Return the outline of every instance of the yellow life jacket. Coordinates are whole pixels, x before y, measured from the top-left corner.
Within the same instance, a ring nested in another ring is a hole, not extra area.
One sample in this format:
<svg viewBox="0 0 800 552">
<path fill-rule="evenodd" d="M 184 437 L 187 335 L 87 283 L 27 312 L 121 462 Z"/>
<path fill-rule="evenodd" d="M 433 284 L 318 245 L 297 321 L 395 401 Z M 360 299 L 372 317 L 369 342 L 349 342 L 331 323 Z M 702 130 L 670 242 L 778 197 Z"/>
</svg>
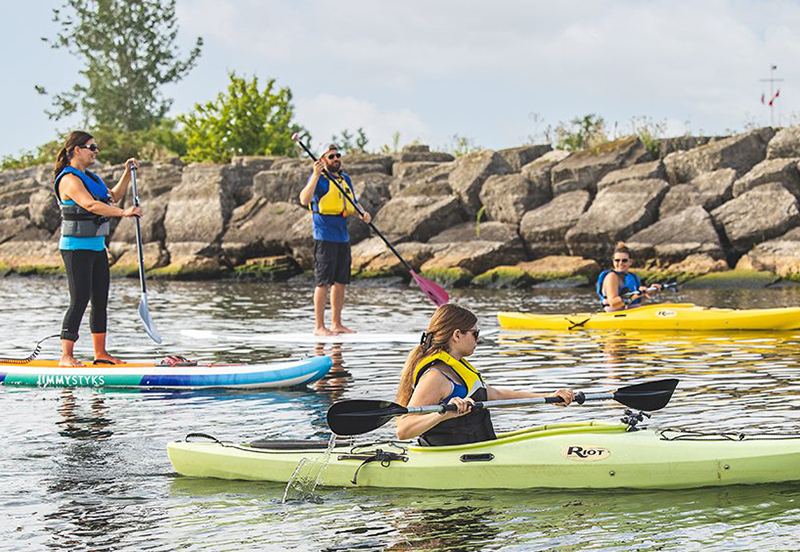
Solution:
<svg viewBox="0 0 800 552">
<path fill-rule="evenodd" d="M 478 390 L 487 388 L 479 372 L 467 361 L 463 359 L 457 360 L 448 353 L 444 351 L 440 351 L 436 353 L 425 357 L 417 364 L 414 373 L 414 383 L 416 387 L 418 380 L 424 370 L 436 361 L 441 361 L 451 367 L 461 378 L 464 382 L 468 390 L 467 397 L 473 396 Z"/>
<path fill-rule="evenodd" d="M 355 209 L 351 201 L 347 201 L 337 186 L 333 183 L 329 181 L 329 191 L 321 197 L 318 202 L 313 201 L 309 204 L 309 208 L 312 212 L 327 215 L 349 216 L 355 213 Z M 348 184 L 344 176 L 340 176 L 336 181 L 354 203 L 355 197 L 352 189 Z"/>
</svg>

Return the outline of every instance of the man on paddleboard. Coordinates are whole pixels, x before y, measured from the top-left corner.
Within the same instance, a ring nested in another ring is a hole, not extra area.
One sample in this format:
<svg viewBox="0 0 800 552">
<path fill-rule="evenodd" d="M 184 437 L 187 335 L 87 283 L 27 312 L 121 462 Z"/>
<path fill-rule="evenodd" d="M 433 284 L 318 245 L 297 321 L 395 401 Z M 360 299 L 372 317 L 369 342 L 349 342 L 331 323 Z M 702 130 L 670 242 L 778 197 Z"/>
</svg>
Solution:
<svg viewBox="0 0 800 552">
<path fill-rule="evenodd" d="M 357 203 L 351 179 L 342 169 L 341 154 L 338 147 L 332 143 L 326 143 L 320 150 L 318 160 L 314 162 L 312 174 L 299 196 L 301 205 L 309 207 L 313 216 L 315 289 L 314 296 L 315 322 L 314 335 L 332 335 L 355 332 L 342 324 L 341 316 L 345 295 L 345 286 L 350 283 L 351 257 L 347 217 L 357 213 L 352 203 Z M 330 295 L 332 314 L 331 329 L 326 328 L 324 318 L 328 295 Z M 370 214 L 365 211 L 362 220 L 368 224 L 372 221 Z M 323 171 L 331 175 L 335 183 L 329 182 Z M 342 191 L 349 197 L 344 197 Z"/>
<path fill-rule="evenodd" d="M 601 272 L 598 278 L 596 290 L 606 313 L 640 306 L 644 300 L 650 297 L 650 293 L 659 291 L 663 287 L 659 284 L 653 284 L 652 288 L 644 287 L 638 276 L 630 271 L 631 263 L 631 257 L 630 250 L 624 242 L 618 242 L 614 250 L 612 259 L 613 269 Z"/>
</svg>

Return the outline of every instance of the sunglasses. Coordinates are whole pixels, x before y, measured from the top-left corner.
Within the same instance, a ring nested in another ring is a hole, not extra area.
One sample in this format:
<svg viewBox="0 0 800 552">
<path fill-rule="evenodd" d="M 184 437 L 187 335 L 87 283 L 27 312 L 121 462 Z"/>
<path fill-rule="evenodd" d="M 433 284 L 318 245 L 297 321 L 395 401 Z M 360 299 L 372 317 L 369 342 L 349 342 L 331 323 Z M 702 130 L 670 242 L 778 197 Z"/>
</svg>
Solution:
<svg viewBox="0 0 800 552">
<path fill-rule="evenodd" d="M 613 262 L 616 263 L 626 263 L 630 262 L 630 259 L 628 258 L 624 258 L 626 259 L 613 259 Z"/>
<path fill-rule="evenodd" d="M 337 159 L 342 157 L 341 153 L 334 153 L 327 155 L 327 157 L 330 160 Z"/>
<path fill-rule="evenodd" d="M 97 152 L 100 148 L 95 144 L 91 144 L 89 145 L 79 145 L 78 147 L 82 149 L 87 149 L 93 152 Z"/>
<path fill-rule="evenodd" d="M 478 340 L 480 332 L 480 329 L 469 329 L 471 330 L 467 330 L 463 333 L 472 333 L 476 341 Z"/>
</svg>

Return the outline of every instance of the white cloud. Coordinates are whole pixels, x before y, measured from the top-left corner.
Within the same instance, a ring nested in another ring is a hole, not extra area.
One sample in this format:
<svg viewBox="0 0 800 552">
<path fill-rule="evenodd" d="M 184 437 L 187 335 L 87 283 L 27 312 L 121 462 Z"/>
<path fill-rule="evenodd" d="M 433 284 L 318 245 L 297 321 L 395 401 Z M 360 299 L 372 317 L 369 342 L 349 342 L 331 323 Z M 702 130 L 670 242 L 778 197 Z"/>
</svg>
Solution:
<svg viewBox="0 0 800 552">
<path fill-rule="evenodd" d="M 394 133 L 400 132 L 401 145 L 417 140 L 426 144 L 430 137 L 430 131 L 421 118 L 408 108 L 394 109 L 383 109 L 370 102 L 347 96 L 338 96 L 330 94 L 319 94 L 311 98 L 298 98 L 295 103 L 296 107 L 297 121 L 311 132 L 315 147 L 335 135 L 340 135 L 342 131 L 346 130 L 354 134 L 359 127 L 363 129 L 369 141 L 367 149 L 376 151 L 383 145 L 392 145 Z"/>
</svg>

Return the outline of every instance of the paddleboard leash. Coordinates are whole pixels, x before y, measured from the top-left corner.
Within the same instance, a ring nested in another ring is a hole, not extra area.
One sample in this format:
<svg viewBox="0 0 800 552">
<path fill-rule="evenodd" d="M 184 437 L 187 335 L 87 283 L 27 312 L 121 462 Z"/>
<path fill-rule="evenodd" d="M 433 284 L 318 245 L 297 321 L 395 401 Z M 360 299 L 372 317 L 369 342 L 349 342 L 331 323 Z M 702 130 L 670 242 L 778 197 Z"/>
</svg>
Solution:
<svg viewBox="0 0 800 552">
<path fill-rule="evenodd" d="M 60 337 L 60 334 L 53 334 L 55 335 L 48 336 L 44 338 L 37 343 L 33 352 L 31 355 L 24 359 L 16 359 L 0 358 L 0 363 L 16 365 L 22 365 L 27 364 L 34 360 L 38 355 L 41 351 L 42 345 L 45 341 L 56 337 Z"/>
</svg>

